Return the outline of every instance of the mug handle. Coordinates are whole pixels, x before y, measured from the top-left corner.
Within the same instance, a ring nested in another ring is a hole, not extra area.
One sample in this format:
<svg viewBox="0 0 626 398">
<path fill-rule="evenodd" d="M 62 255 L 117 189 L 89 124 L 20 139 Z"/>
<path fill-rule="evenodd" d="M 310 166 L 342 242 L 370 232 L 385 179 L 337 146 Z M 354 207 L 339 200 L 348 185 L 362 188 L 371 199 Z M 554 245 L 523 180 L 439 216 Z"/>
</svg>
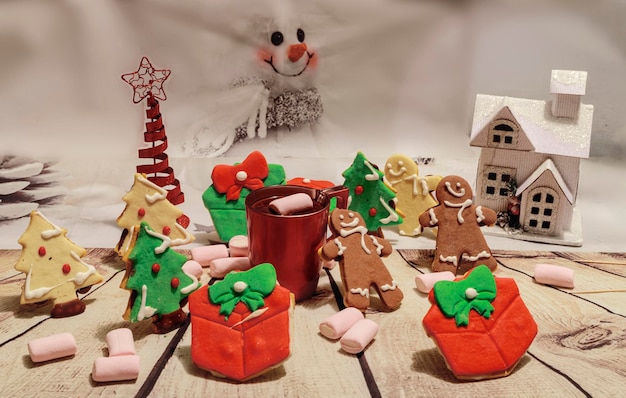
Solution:
<svg viewBox="0 0 626 398">
<path fill-rule="evenodd" d="M 326 196 L 330 199 L 333 198 L 337 198 L 337 208 L 341 208 L 343 209 L 347 208 L 349 195 L 349 189 L 342 185 L 332 187 L 323 189 L 319 191 L 320 194 L 324 194 Z"/>
</svg>

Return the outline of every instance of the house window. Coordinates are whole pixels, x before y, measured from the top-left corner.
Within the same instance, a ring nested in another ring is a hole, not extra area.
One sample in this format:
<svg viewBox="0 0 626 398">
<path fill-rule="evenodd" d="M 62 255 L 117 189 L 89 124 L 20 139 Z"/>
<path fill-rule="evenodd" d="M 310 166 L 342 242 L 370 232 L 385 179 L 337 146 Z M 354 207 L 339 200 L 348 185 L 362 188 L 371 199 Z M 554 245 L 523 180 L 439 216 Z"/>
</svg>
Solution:
<svg viewBox="0 0 626 398">
<path fill-rule="evenodd" d="M 487 165 L 484 170 L 482 180 L 482 188 L 481 197 L 484 199 L 505 199 L 512 194 L 510 191 L 510 183 L 515 177 L 516 171 L 512 168 Z"/>
<path fill-rule="evenodd" d="M 548 187 L 538 187 L 529 192 L 530 198 L 527 205 L 524 225 L 527 232 L 545 235 L 554 235 L 556 227 L 556 218 L 559 199 L 555 190 Z"/>
<path fill-rule="evenodd" d="M 507 149 L 515 149 L 517 142 L 519 128 L 514 122 L 504 119 L 492 121 L 489 130 L 488 146 L 491 147 Z"/>
</svg>

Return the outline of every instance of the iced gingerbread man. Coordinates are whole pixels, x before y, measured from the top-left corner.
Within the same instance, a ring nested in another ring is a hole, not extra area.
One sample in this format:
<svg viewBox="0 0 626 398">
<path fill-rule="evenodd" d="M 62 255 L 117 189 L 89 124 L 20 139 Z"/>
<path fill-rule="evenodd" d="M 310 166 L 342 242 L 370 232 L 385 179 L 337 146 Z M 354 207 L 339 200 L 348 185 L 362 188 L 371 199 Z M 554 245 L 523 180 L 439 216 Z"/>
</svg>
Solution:
<svg viewBox="0 0 626 398">
<path fill-rule="evenodd" d="M 399 225 L 399 232 L 401 235 L 412 236 L 420 235 L 423 229 L 419 221 L 420 215 L 425 211 L 438 204 L 432 194 L 442 177 L 433 175 L 429 176 L 419 176 L 419 172 L 417 163 L 407 156 L 400 154 L 394 154 L 386 162 L 384 171 L 386 180 L 389 182 L 396 192 L 397 204 L 397 209 L 404 214 L 403 223 Z"/>
<path fill-rule="evenodd" d="M 384 307 L 389 310 L 393 310 L 399 307 L 403 298 L 403 294 L 380 258 L 392 254 L 392 246 L 387 240 L 369 234 L 364 220 L 358 212 L 344 209 L 336 209 L 330 215 L 330 226 L 333 236 L 320 250 L 320 256 L 327 261 L 334 259 L 339 260 L 342 281 L 344 288 L 344 304 L 349 307 L 354 307 L 362 311 L 366 310 L 370 303 L 370 287 L 374 287 L 377 292 Z"/>
<path fill-rule="evenodd" d="M 497 263 L 493 256 L 479 227 L 486 225 L 490 226 L 495 223 L 497 216 L 493 210 L 472 204 L 472 190 L 468 182 L 459 176 L 447 176 L 440 181 L 436 189 L 436 195 L 440 204 L 422 213 L 419 219 L 422 227 L 431 227 L 438 226 L 435 256 L 432 266 L 432 271 L 450 271 L 456 274 L 462 274 L 480 264 L 485 264 L 493 271 L 497 267 Z"/>
</svg>

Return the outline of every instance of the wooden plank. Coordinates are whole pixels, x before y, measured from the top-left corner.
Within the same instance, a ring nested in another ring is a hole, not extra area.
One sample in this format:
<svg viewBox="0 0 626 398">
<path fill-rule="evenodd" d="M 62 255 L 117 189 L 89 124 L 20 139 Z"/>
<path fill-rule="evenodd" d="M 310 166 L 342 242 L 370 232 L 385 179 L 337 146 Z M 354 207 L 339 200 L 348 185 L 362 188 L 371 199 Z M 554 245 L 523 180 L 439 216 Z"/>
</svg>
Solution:
<svg viewBox="0 0 626 398">
<path fill-rule="evenodd" d="M 380 326 L 379 334 L 365 353 L 383 396 L 431 396 L 436 397 L 485 396 L 494 393 L 499 396 L 523 395 L 531 391 L 541 391 L 541 395 L 580 396 L 579 391 L 561 376 L 549 371 L 545 366 L 528 355 L 524 356 L 513 373 L 507 377 L 473 383 L 459 382 L 447 368 L 434 343 L 426 335 L 422 326 L 422 319 L 430 307 L 426 295 L 415 290 L 414 279 L 418 273 L 412 268 L 407 266 L 399 255 L 393 254 L 386 263 L 392 274 L 399 284 L 405 295 L 401 308 L 393 312 L 368 314 L 368 318 L 375 320 Z"/>
<path fill-rule="evenodd" d="M 191 327 L 178 346 L 173 358 L 168 363 L 153 389 L 153 395 L 165 397 L 176 396 L 221 396 L 255 397 L 264 396 L 334 396 L 338 394 L 342 396 L 368 396 L 367 388 L 356 357 L 341 352 L 338 343 L 326 339 L 319 334 L 318 326 L 321 321 L 338 310 L 326 276 L 322 274 L 315 298 L 296 305 L 293 316 L 294 323 L 292 353 L 291 357 L 279 367 L 248 382 L 239 383 L 217 378 L 195 366 L 191 359 Z"/>
<path fill-rule="evenodd" d="M 574 252 L 558 252 L 557 255 L 561 257 L 566 258 L 574 262 L 585 264 L 589 266 L 606 272 L 612 274 L 626 277 L 626 253 L 596 253 Z"/>
<path fill-rule="evenodd" d="M 623 353 L 626 346 L 626 318 L 623 314 L 623 303 L 621 307 L 612 305 L 601 306 L 591 300 L 583 298 L 535 283 L 530 276 L 515 269 L 523 266 L 524 260 L 510 258 L 502 261 L 504 266 L 497 271 L 498 276 L 511 277 L 515 279 L 525 302 L 539 326 L 539 334 L 530 349 L 536 358 L 571 380 L 573 384 L 594 396 L 616 396 L 622 394 L 624 383 L 613 383 L 609 381 L 618 380 L 626 381 L 626 364 Z M 609 279 L 609 287 L 623 285 L 623 278 Z M 584 278 L 586 283 L 594 283 L 586 279 L 604 276 L 601 272 L 595 271 Z M 619 309 L 621 313 L 611 313 L 610 306 Z"/>
</svg>

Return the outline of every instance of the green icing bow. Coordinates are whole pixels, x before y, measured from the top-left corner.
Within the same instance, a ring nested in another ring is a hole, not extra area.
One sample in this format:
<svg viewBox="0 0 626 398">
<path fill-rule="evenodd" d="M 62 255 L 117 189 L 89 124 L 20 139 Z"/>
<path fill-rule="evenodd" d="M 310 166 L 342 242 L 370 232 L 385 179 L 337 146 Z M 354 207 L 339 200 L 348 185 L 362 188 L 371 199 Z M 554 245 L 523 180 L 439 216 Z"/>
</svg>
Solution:
<svg viewBox="0 0 626 398">
<path fill-rule="evenodd" d="M 241 301 L 253 312 L 264 306 L 264 298 L 273 292 L 276 285 L 276 272 L 274 266 L 268 263 L 264 263 L 254 267 L 247 271 L 239 272 L 232 272 L 226 275 L 224 280 L 217 282 L 209 288 L 209 298 L 212 304 L 221 304 L 219 313 L 225 316 L 226 321 L 232 313 L 236 305 Z"/>
<path fill-rule="evenodd" d="M 467 326 L 469 322 L 469 314 L 471 309 L 475 310 L 484 317 L 489 319 L 494 309 L 491 303 L 496 297 L 496 285 L 494 277 L 488 266 L 480 265 L 473 270 L 466 278 L 458 281 L 440 281 L 435 284 L 433 289 L 436 302 L 443 314 L 447 317 L 454 317 L 457 326 Z"/>
</svg>

